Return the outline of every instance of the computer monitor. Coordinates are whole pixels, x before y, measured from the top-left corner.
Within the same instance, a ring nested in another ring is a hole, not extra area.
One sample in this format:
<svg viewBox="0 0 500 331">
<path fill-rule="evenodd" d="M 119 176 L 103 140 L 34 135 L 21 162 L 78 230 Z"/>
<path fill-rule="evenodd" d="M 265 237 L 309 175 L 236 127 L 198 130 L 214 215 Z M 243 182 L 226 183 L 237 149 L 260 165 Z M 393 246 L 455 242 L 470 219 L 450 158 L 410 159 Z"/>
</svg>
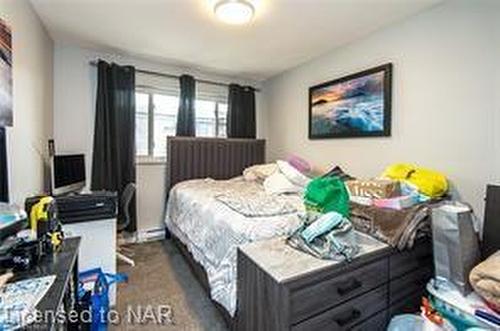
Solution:
<svg viewBox="0 0 500 331">
<path fill-rule="evenodd" d="M 84 188 L 86 179 L 85 174 L 85 159 L 83 154 L 74 154 L 70 155 L 54 155 L 52 158 L 51 173 L 52 171 L 52 195 L 60 195 L 79 191 Z"/>
</svg>

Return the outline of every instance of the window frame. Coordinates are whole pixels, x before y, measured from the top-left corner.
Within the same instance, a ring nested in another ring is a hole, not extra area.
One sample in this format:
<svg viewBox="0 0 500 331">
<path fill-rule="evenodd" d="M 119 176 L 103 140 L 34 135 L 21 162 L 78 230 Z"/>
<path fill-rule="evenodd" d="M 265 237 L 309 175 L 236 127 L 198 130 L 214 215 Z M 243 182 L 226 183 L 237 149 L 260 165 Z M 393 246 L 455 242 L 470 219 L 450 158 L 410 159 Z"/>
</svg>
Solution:
<svg viewBox="0 0 500 331">
<path fill-rule="evenodd" d="M 148 109 L 147 113 L 148 119 L 148 136 L 147 138 L 148 142 L 147 147 L 148 155 L 135 155 L 136 164 L 143 165 L 147 165 L 162 164 L 166 163 L 166 156 L 154 156 L 154 148 L 155 116 L 154 95 L 157 94 L 161 95 L 176 96 L 173 94 L 168 94 L 163 91 L 157 91 L 153 88 L 149 88 L 141 87 L 140 89 L 136 87 L 135 93 L 140 93 L 148 95 Z"/>
<path fill-rule="evenodd" d="M 175 97 L 179 98 L 179 96 L 171 93 L 148 86 L 137 86 L 135 92 L 147 95 L 148 99 L 147 121 L 148 125 L 147 146 L 147 155 L 137 155 L 137 151 L 135 156 L 136 164 L 162 164 L 166 163 L 166 156 L 154 156 L 155 142 L 155 114 L 154 95 L 162 95 Z M 220 105 L 223 104 L 228 105 L 227 99 L 225 102 L 218 98 L 210 98 L 202 97 L 195 100 L 214 102 L 215 128 L 214 127 L 215 136 L 212 138 L 227 139 L 227 131 L 223 137 L 221 133 L 220 113 L 221 109 Z"/>
</svg>

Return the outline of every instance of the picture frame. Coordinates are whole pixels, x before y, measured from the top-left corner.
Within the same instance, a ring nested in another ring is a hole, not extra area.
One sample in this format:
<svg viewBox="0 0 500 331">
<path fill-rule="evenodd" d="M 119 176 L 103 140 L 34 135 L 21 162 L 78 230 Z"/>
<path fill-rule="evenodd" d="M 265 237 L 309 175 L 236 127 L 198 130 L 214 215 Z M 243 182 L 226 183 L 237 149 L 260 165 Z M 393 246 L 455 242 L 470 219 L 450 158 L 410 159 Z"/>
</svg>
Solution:
<svg viewBox="0 0 500 331">
<path fill-rule="evenodd" d="M 13 94 L 12 71 L 12 33 L 11 28 L 7 22 L 0 18 L 0 127 L 11 126 L 13 125 Z"/>
<path fill-rule="evenodd" d="M 392 99 L 392 62 L 313 86 L 309 88 L 309 139 L 345 138 L 362 137 L 387 137 L 391 135 Z"/>
</svg>

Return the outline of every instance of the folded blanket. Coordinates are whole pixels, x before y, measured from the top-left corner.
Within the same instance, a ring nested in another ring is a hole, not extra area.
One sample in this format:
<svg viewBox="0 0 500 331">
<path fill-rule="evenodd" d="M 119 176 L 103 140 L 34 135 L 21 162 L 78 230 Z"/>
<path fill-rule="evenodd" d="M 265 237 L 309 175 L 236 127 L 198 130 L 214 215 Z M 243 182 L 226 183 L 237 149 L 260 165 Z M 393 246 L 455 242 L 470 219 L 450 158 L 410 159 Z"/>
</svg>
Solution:
<svg viewBox="0 0 500 331">
<path fill-rule="evenodd" d="M 271 195 L 263 193 L 258 193 L 251 195 L 235 191 L 230 194 L 220 194 L 215 197 L 216 199 L 235 211 L 247 217 L 265 217 L 289 214 L 297 212 L 297 209 L 291 204 L 283 198 L 278 195 Z"/>
<path fill-rule="evenodd" d="M 492 308 L 498 312 L 500 312 L 500 252 L 499 250 L 487 259 L 473 268 L 469 276 L 469 278 L 471 285 L 474 289 L 490 306 Z"/>
<path fill-rule="evenodd" d="M 357 230 L 373 236 L 400 250 L 413 247 L 414 242 L 417 237 L 429 235 L 431 230 L 430 223 L 430 214 L 431 208 L 437 201 L 423 203 L 407 208 L 400 210 L 389 209 L 363 205 L 351 202 L 351 215 L 350 219 L 354 226 Z"/>
</svg>

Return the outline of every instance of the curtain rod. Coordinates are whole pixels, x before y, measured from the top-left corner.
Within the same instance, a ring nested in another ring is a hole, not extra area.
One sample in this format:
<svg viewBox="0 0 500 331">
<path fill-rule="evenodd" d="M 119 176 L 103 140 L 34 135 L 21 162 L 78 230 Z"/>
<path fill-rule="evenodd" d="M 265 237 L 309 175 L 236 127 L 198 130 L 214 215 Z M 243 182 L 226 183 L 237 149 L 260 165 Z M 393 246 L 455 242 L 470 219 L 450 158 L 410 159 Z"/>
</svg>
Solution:
<svg viewBox="0 0 500 331">
<path fill-rule="evenodd" d="M 139 69 L 136 68 L 135 71 L 142 74 L 162 77 L 174 79 L 179 79 L 180 76 L 172 74 L 165 73 L 147 70 Z M 222 86 L 227 87 L 230 85 L 229 84 L 210 80 L 200 79 L 195 79 L 196 82 L 208 84 L 218 86 Z M 96 67 L 98 62 L 96 61 L 90 61 L 89 64 Z M 260 89 L 255 88 L 250 86 L 255 91 L 260 93 Z"/>
</svg>

